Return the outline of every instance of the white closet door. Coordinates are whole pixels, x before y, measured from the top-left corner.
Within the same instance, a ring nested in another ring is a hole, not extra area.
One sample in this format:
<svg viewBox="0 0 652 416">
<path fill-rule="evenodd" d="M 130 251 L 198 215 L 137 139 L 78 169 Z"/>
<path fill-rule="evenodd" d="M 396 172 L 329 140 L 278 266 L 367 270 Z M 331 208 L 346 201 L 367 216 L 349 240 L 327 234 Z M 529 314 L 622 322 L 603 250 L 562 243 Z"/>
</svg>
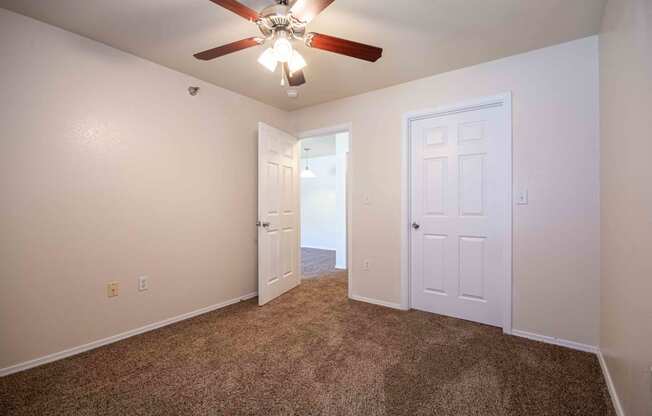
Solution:
<svg viewBox="0 0 652 416">
<path fill-rule="evenodd" d="M 506 215 L 507 205 L 505 197 L 508 185 L 506 148 L 508 138 L 503 120 L 505 109 L 502 104 L 410 121 L 411 157 L 411 292 L 412 308 L 502 327 L 503 317 L 507 257 L 505 252 L 507 233 Z"/>
</svg>

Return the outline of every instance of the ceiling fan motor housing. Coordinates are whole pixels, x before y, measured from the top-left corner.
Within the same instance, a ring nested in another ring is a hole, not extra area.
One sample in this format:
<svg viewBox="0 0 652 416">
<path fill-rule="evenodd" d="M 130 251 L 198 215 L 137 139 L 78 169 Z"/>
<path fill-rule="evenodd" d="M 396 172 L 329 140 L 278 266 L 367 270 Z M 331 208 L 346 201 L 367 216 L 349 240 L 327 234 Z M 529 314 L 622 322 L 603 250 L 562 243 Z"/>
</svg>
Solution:
<svg viewBox="0 0 652 416">
<path fill-rule="evenodd" d="M 256 22 L 261 32 L 266 39 L 273 37 L 276 32 L 287 32 L 289 39 L 304 39 L 306 24 L 293 17 L 288 6 L 283 4 L 278 4 L 267 7 L 259 13 L 259 18 Z"/>
</svg>

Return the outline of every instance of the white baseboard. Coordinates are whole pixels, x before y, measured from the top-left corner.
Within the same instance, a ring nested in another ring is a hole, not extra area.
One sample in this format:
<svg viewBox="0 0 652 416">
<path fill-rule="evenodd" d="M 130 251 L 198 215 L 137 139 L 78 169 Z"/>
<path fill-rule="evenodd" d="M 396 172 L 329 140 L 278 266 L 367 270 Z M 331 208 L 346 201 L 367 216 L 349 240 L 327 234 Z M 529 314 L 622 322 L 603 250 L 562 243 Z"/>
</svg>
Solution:
<svg viewBox="0 0 652 416">
<path fill-rule="evenodd" d="M 400 304 L 369 298 L 356 295 L 351 295 L 350 298 L 354 300 L 373 304 L 399 310 L 404 310 L 406 309 L 402 308 Z"/>
<path fill-rule="evenodd" d="M 254 292 L 247 294 L 239 298 L 238 301 L 246 301 L 254 298 L 258 296 L 258 292 Z"/>
<path fill-rule="evenodd" d="M 41 357 L 0 369 L 0 377 L 2 377 L 65 358 L 106 345 L 137 335 L 150 331 L 203 314 L 243 301 L 251 299 L 257 296 L 257 292 L 253 292 L 243 296 L 199 309 L 138 328 L 102 339 Z"/>
<path fill-rule="evenodd" d="M 589 345 L 550 336 L 542 335 L 516 329 L 512 329 L 512 335 L 546 343 L 565 347 L 581 351 L 597 354 L 599 350 L 597 346 Z"/>
<path fill-rule="evenodd" d="M 617 416 L 626 416 L 614 385 L 610 373 L 603 355 L 601 351 L 598 351 L 597 354 L 598 358 L 607 387 L 613 404 L 616 412 Z"/>
</svg>

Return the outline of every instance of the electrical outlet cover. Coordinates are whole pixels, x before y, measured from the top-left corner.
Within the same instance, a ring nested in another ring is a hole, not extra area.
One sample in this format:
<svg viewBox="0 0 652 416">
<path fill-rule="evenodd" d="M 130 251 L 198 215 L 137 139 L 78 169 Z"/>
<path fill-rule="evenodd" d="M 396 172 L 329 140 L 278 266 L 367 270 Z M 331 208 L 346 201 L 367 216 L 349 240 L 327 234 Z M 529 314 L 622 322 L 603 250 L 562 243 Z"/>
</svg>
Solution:
<svg viewBox="0 0 652 416">
<path fill-rule="evenodd" d="M 114 297 L 118 296 L 119 292 L 119 283 L 117 282 L 110 282 L 107 286 L 107 296 L 110 297 Z"/>
</svg>

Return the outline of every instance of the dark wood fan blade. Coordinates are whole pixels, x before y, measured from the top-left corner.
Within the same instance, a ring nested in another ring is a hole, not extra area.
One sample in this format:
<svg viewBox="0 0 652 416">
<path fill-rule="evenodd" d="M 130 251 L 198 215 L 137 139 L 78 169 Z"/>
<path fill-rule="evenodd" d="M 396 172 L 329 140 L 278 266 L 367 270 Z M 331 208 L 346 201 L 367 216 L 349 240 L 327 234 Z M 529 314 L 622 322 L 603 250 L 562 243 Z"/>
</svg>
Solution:
<svg viewBox="0 0 652 416">
<path fill-rule="evenodd" d="M 368 45 L 318 33 L 310 33 L 306 35 L 305 40 L 306 45 L 312 48 L 320 49 L 372 62 L 377 61 L 382 55 L 383 50 L 380 48 Z"/>
<path fill-rule="evenodd" d="M 194 54 L 194 57 L 201 60 L 210 60 L 244 49 L 254 46 L 259 44 L 258 38 L 253 37 L 234 42 L 211 49 L 198 53 Z"/>
<path fill-rule="evenodd" d="M 214 3 L 231 11 L 250 21 L 256 21 L 259 17 L 258 13 L 254 10 L 246 6 L 235 0 L 209 0 Z"/>
<path fill-rule="evenodd" d="M 296 0 L 291 7 L 291 11 L 292 15 L 301 21 L 308 23 L 317 15 L 330 5 L 335 0 Z"/>
<path fill-rule="evenodd" d="M 287 77 L 288 83 L 290 86 L 299 86 L 306 83 L 306 80 L 304 74 L 302 70 L 296 71 L 294 73 L 290 74 L 289 68 L 287 63 L 283 63 L 284 69 L 284 73 L 285 73 Z"/>
</svg>

